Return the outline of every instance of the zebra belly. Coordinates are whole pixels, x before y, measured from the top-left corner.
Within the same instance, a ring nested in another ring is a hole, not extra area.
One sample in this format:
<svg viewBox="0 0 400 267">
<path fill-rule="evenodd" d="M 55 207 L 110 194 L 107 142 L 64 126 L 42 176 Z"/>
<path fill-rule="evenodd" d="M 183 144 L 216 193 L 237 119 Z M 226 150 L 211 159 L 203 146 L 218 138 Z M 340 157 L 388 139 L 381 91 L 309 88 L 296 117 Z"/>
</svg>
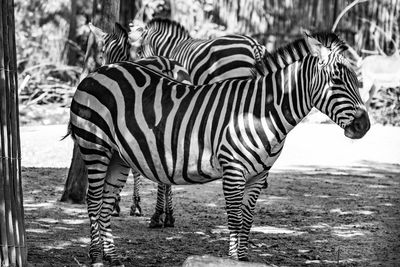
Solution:
<svg viewBox="0 0 400 267">
<path fill-rule="evenodd" d="M 160 144 L 147 140 L 147 145 L 149 146 L 151 153 L 144 153 L 138 141 L 135 142 L 126 140 L 124 141 L 129 144 L 129 149 L 119 146 L 119 152 L 132 169 L 139 172 L 145 177 L 155 182 L 159 182 L 167 184 L 190 184 L 205 183 L 222 178 L 222 170 L 217 159 L 209 150 L 205 149 L 201 156 L 193 152 L 185 159 L 183 144 L 178 145 L 177 153 L 172 153 L 171 147 L 166 143 L 163 144 L 163 154 L 159 153 L 157 148 Z M 133 155 L 136 160 L 132 160 L 132 155 Z"/>
</svg>

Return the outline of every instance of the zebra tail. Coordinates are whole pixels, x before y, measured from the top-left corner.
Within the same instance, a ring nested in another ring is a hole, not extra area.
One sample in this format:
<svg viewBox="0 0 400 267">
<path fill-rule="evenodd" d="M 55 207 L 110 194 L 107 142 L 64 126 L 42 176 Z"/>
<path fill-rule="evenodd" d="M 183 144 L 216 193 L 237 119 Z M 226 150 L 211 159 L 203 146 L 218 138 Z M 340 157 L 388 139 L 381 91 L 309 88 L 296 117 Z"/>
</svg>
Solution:
<svg viewBox="0 0 400 267">
<path fill-rule="evenodd" d="M 72 139 L 76 140 L 75 139 L 75 136 L 72 130 L 72 125 L 70 121 L 68 124 L 67 132 L 66 135 L 61 138 L 60 141 L 62 141 L 70 135 L 71 135 Z"/>
</svg>

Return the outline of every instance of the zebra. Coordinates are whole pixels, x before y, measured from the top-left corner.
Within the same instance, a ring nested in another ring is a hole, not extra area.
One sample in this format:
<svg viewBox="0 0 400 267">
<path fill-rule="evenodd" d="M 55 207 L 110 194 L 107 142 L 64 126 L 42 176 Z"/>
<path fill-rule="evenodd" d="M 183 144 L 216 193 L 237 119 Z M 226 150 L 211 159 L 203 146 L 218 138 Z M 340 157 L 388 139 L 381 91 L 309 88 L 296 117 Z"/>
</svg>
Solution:
<svg viewBox="0 0 400 267">
<path fill-rule="evenodd" d="M 230 35 L 209 39 L 195 39 L 191 37 L 189 33 L 180 23 L 164 18 L 154 18 L 145 26 L 145 30 L 132 24 L 129 35 L 134 37 L 135 41 L 141 43 L 136 52 L 139 57 L 159 56 L 163 56 L 177 61 L 187 69 L 192 79 L 193 84 L 199 85 L 211 83 L 230 78 L 249 77 L 254 77 L 257 75 L 265 75 L 266 71 L 263 64 L 263 58 L 267 53 L 265 47 L 260 44 L 253 38 L 243 35 Z"/>
<path fill-rule="evenodd" d="M 274 69 L 264 64 L 263 58 L 266 54 L 266 49 L 255 40 L 247 36 L 239 35 L 230 35 L 209 40 L 193 39 L 185 28 L 180 23 L 164 18 L 155 18 L 146 25 L 142 21 L 134 20 L 130 25 L 130 29 L 129 38 L 132 46 L 131 54 L 138 58 L 144 58 L 154 56 L 162 56 L 174 59 L 181 63 L 186 69 L 190 69 L 191 81 L 198 85 L 213 82 L 221 81 L 225 79 L 243 77 L 254 77 L 257 75 L 265 74 Z M 150 227 L 162 225 L 161 212 L 164 205 L 162 202 L 164 198 L 158 197 L 156 210 L 151 219 Z M 173 214 L 172 198 L 166 198 L 168 202 L 167 207 L 171 207 L 171 209 L 166 209 L 166 213 Z M 168 186 L 164 190 L 171 190 Z M 170 220 L 176 220 L 171 216 Z"/>
<path fill-rule="evenodd" d="M 127 31 L 118 23 L 115 23 L 114 31 L 110 34 L 95 26 L 91 23 L 89 23 L 90 31 L 95 35 L 96 39 L 103 43 L 101 53 L 102 65 L 123 61 L 131 60 L 132 58 L 131 48 Z M 172 197 L 171 185 L 158 184 L 157 191 L 157 198 L 155 211 L 152 217 L 151 217 L 149 226 L 150 228 L 165 227 L 174 227 L 175 220 L 173 216 Z M 191 84 L 190 77 L 186 70 L 180 64 L 173 60 L 169 60 L 163 57 L 149 57 L 140 60 L 136 60 L 136 62 L 160 72 L 176 80 L 184 83 Z M 134 184 L 134 188 L 132 198 L 132 204 L 130 208 L 130 216 L 142 216 L 142 210 L 140 204 L 140 174 L 133 172 Z M 120 210 L 119 201 L 120 203 L 120 196 L 118 195 L 112 216 L 119 216 Z M 164 212 L 165 209 L 165 218 L 162 223 L 160 217 Z"/>
<path fill-rule="evenodd" d="M 357 77 L 342 54 L 348 45 L 333 33 L 318 33 L 304 36 L 303 40 L 290 43 L 269 55 L 265 61 L 275 63 L 276 71 L 261 77 L 253 78 L 230 79 L 200 86 L 182 84 L 147 67 L 131 62 L 117 63 L 102 67 L 87 77 L 79 84 L 71 104 L 69 131 L 79 148 L 88 170 L 89 184 L 87 202 L 90 221 L 91 239 L 89 253 L 93 266 L 99 266 L 104 258 L 110 261 L 112 266 L 123 266 L 117 254 L 111 233 L 110 216 L 116 196 L 127 180 L 120 177 L 114 178 L 113 173 L 127 173 L 127 166 L 150 180 L 168 184 L 199 184 L 221 179 L 225 198 L 229 233 L 229 257 L 240 260 L 248 260 L 248 241 L 256 203 L 270 169 L 281 153 L 287 134 L 315 107 L 328 116 L 343 129 L 346 137 L 354 139 L 362 138 L 370 128 L 369 116 L 359 94 Z M 300 59 L 295 56 L 299 43 L 307 42 L 308 54 Z"/>
</svg>

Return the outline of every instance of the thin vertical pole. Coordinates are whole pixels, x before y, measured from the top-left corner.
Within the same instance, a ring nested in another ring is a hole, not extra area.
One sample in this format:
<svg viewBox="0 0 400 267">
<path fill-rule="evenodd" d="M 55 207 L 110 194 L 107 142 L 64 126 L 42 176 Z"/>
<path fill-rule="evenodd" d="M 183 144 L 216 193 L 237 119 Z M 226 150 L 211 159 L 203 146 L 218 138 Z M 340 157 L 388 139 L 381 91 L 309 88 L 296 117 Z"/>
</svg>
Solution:
<svg viewBox="0 0 400 267">
<path fill-rule="evenodd" d="M 18 113 L 18 91 L 16 65 L 15 32 L 14 12 L 13 8 L 14 4 L 13 0 L 2 0 L 0 10 L 0 135 L 1 139 L 0 144 L 0 266 L 8 267 L 10 266 L 23 267 L 27 265 L 27 253 L 24 222 L 23 199 L 22 192 L 21 173 L 19 120 Z"/>
</svg>

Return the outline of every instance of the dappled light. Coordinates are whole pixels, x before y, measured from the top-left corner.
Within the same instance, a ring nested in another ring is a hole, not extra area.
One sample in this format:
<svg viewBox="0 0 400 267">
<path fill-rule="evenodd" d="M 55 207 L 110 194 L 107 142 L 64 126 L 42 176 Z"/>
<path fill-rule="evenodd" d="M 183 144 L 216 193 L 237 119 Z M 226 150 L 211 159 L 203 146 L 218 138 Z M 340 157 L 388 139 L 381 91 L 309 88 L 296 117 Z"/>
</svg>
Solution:
<svg viewBox="0 0 400 267">
<path fill-rule="evenodd" d="M 0 13 L 0 267 L 73 267 L 118 266 L 169 267 L 182 266 L 190 256 L 199 255 L 200 263 L 193 266 L 205 266 L 204 255 L 225 266 L 243 265 L 241 261 L 259 262 L 261 266 L 400 266 L 400 0 L 275 1 L 227 0 L 90 0 L 46 1 L 2 0 Z M 160 184 L 139 178 L 139 174 Z"/>
<path fill-rule="evenodd" d="M 337 213 L 339 215 L 357 214 L 362 215 L 371 215 L 375 213 L 373 211 L 365 210 L 346 211 L 342 211 L 340 208 L 330 209 L 331 214 L 332 213 Z"/>
<path fill-rule="evenodd" d="M 43 234 L 47 232 L 47 230 L 43 229 L 34 228 L 30 228 L 25 230 L 27 231 L 25 232 L 39 234 Z"/>
<path fill-rule="evenodd" d="M 400 203 L 400 170 L 397 165 L 366 162 L 361 166 L 344 166 L 338 173 L 335 168 L 316 165 L 293 166 L 284 171 L 277 169 L 271 171 L 268 189 L 262 191 L 255 212 L 255 221 L 250 234 L 250 257 L 255 261 L 285 262 L 290 265 L 294 262 L 311 266 L 321 264 L 361 264 L 373 259 L 371 255 L 383 253 L 379 247 L 369 247 L 371 242 L 378 242 L 389 251 L 396 252 L 396 232 L 399 226 L 399 216 L 395 209 Z M 121 247 L 122 255 L 128 255 L 125 261 L 138 263 L 148 261 L 150 257 L 155 266 L 160 262 L 181 263 L 189 254 L 226 255 L 226 243 L 229 239 L 224 201 L 220 181 L 198 186 L 173 186 L 176 227 L 156 230 L 151 230 L 147 228 L 155 204 L 156 185 L 143 179 L 142 197 L 144 217 L 132 217 L 128 215 L 133 183 L 130 177 L 126 186 L 122 192 L 121 217 L 112 218 L 115 240 Z M 88 235 L 89 225 L 85 205 L 68 204 L 57 202 L 60 195 L 59 185 L 65 176 L 66 169 L 23 168 L 24 177 L 33 177 L 37 171 L 46 182 L 40 183 L 24 183 L 26 220 L 31 259 L 47 253 L 57 255 L 53 262 L 69 262 L 72 266 L 77 262 L 88 262 L 86 251 L 90 240 Z M 361 248 L 367 248 L 371 252 L 359 254 Z M 152 251 L 157 251 L 156 255 L 149 256 Z M 336 252 L 340 246 L 339 258 Z M 62 252 L 69 250 L 68 256 Z"/>
<path fill-rule="evenodd" d="M 305 264 L 309 265 L 313 265 L 312 266 L 316 264 L 318 265 L 325 264 L 343 265 L 350 264 L 348 265 L 354 264 L 358 264 L 356 263 L 363 265 L 361 264 L 366 263 L 366 260 L 362 259 L 351 259 L 351 258 L 349 259 L 330 260 L 307 260 L 306 259 Z"/>
<path fill-rule="evenodd" d="M 300 235 L 304 233 L 305 232 L 302 232 L 285 228 L 281 228 L 269 226 L 261 226 L 253 225 L 251 232 L 259 232 L 265 234 L 277 234 L 296 235 Z"/>
<path fill-rule="evenodd" d="M 48 203 L 30 203 L 24 204 L 24 209 L 27 210 L 44 209 L 49 209 L 55 206 L 56 203 L 55 202 L 53 202 Z"/>
<path fill-rule="evenodd" d="M 255 261 L 281 262 L 287 265 L 299 264 L 312 266 L 325 264 L 360 265 L 375 259 L 373 255 L 384 253 L 381 248 L 393 253 L 397 251 L 398 241 L 395 237 L 399 226 L 399 215 L 396 211 L 400 201 L 400 170 L 394 165 L 374 164 L 369 167 L 363 167 L 363 171 L 357 172 L 357 168 L 343 168 L 340 175 L 331 169 L 318 166 L 308 166 L 308 171 L 294 168 L 285 172 L 272 171 L 269 177 L 269 186 L 260 196 L 255 212 L 255 221 L 250 233 L 250 258 Z M 126 186 L 122 191 L 121 216 L 112 219 L 114 239 L 120 246 L 122 255 L 126 255 L 126 262 L 138 264 L 150 261 L 157 267 L 161 262 L 173 265 L 182 263 L 188 255 L 196 254 L 226 255 L 226 243 L 229 239 L 224 201 L 220 181 L 198 186 L 179 186 L 173 187 L 176 219 L 175 228 L 147 229 L 155 200 L 155 184 L 143 179 L 142 197 L 144 217 L 132 217 L 128 215 L 133 183 L 130 177 Z M 30 259 L 49 253 L 58 258 L 53 261 L 69 263 L 72 267 L 77 262 L 88 262 L 86 250 L 90 240 L 88 233 L 89 225 L 85 205 L 75 205 L 58 202 L 57 186 L 63 179 L 61 173 L 65 173 L 65 169 L 48 169 L 24 168 L 22 172 L 31 177 L 37 171 L 44 174 L 45 184 L 24 183 L 28 243 L 31 248 Z M 386 187 L 370 187 L 377 184 L 390 185 Z M 377 247 L 369 245 L 376 242 L 383 245 Z M 363 248 L 368 249 L 369 253 L 360 253 Z M 64 255 L 65 250 L 69 251 L 68 255 Z M 40 189 L 42 194 L 35 193 Z M 377 178 L 377 174 L 385 174 Z"/>
<path fill-rule="evenodd" d="M 361 236 L 365 235 L 365 232 L 359 230 L 349 229 L 339 229 L 341 228 L 333 230 L 333 235 L 335 235 L 339 237 L 348 238 L 352 238 L 357 236 Z"/>
</svg>

